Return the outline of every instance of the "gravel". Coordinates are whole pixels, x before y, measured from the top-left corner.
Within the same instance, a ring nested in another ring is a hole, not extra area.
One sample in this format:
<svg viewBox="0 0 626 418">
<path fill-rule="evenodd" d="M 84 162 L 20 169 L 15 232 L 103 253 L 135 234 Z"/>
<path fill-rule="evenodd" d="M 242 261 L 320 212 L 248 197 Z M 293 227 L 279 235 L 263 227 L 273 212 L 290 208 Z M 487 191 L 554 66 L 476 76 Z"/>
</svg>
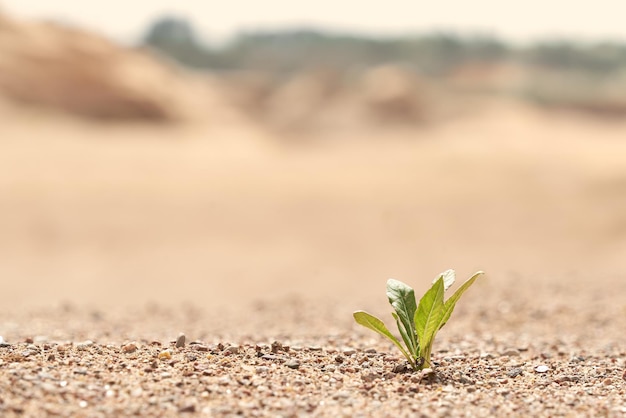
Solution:
<svg viewBox="0 0 626 418">
<path fill-rule="evenodd" d="M 608 292 L 603 303 L 591 303 L 594 292 L 561 292 L 559 301 L 542 300 L 534 285 L 532 294 L 517 293 L 520 301 L 506 315 L 496 309 L 502 294 L 493 290 L 470 293 L 435 340 L 432 369 L 413 372 L 395 347 L 379 336 L 352 323 L 352 304 L 294 298 L 268 302 L 263 309 L 220 312 L 171 308 L 105 309 L 96 316 L 88 309 L 77 307 L 50 308 L 38 311 L 0 312 L 0 331 L 7 341 L 0 347 L 0 417 L 81 416 L 93 417 L 158 416 L 285 416 L 364 417 L 441 416 L 485 417 L 492 416 L 597 416 L 620 417 L 626 413 L 626 325 L 620 291 Z M 388 318 L 388 308 L 384 299 L 380 305 L 353 304 Z M 543 319 L 532 319 L 537 306 L 541 306 Z M 183 328 L 187 343 L 182 344 L 179 330 Z"/>
<path fill-rule="evenodd" d="M 418 414 L 449 416 L 537 415 L 542 416 L 590 414 L 617 416 L 625 412 L 623 366 L 610 352 L 598 353 L 582 363 L 557 356 L 541 374 L 534 362 L 542 356 L 535 349 L 515 360 L 517 367 L 511 368 L 511 360 L 486 359 L 472 343 L 452 362 L 436 356 L 440 364 L 433 370 L 394 372 L 398 361 L 385 360 L 387 353 L 356 349 L 354 354 L 338 363 L 332 341 L 317 340 L 322 349 L 289 350 L 280 355 L 272 355 L 269 345 L 242 344 L 236 353 L 207 342 L 208 351 L 199 356 L 192 346 L 166 349 L 158 342 L 141 344 L 133 351 L 125 350 L 126 345 L 95 343 L 86 346 L 70 342 L 49 342 L 38 345 L 34 351 L 26 341 L 16 343 L 0 351 L 1 391 L 0 413 L 4 416 L 70 415 L 75 416 L 172 416 L 178 413 L 191 413 L 209 416 L 289 416 L 301 414 L 328 416 L 407 416 Z"/>
</svg>

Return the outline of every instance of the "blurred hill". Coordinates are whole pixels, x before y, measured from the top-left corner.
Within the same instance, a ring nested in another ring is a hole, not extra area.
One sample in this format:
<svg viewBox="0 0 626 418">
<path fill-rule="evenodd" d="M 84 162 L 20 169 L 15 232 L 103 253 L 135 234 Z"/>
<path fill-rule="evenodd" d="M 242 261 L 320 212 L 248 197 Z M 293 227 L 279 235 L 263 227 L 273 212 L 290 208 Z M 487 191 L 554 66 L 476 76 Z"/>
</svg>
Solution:
<svg viewBox="0 0 626 418">
<path fill-rule="evenodd" d="M 0 99 L 14 103 L 59 111 L 100 120 L 133 120 L 167 122 L 197 120 L 215 123 L 249 122 L 265 128 L 302 133 L 340 133 L 346 130 L 397 127 L 418 128 L 476 110 L 476 98 L 498 96 L 526 101 L 538 105 L 600 116 L 621 117 L 626 114 L 626 46 L 618 44 L 585 45 L 568 42 L 545 42 L 523 47 L 514 47 L 492 37 L 445 34 L 410 35 L 400 38 L 377 38 L 301 29 L 242 33 L 219 48 L 207 45 L 188 20 L 166 16 L 150 25 L 139 47 L 128 48 L 117 45 L 93 33 L 52 23 L 21 22 L 0 14 Z"/>
<path fill-rule="evenodd" d="M 194 80 L 180 68 L 157 59 L 144 51 L 122 48 L 95 34 L 53 23 L 21 22 L 0 14 L 0 96 L 11 102 L 61 110 L 73 114 L 104 120 L 139 120 L 165 122 L 188 119 L 202 107 L 206 108 L 214 98 L 207 80 Z"/>
</svg>

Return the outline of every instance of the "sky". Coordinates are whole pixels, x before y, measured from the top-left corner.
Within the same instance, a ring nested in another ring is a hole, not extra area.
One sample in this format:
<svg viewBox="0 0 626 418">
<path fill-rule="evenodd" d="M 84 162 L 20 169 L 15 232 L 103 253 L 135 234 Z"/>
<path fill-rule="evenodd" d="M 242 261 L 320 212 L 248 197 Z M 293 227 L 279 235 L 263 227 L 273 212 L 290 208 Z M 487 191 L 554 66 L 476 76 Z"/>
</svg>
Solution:
<svg viewBox="0 0 626 418">
<path fill-rule="evenodd" d="M 555 38 L 595 41 L 609 40 L 626 42 L 626 0 L 526 0 L 522 1 L 490 0 L 432 0 L 428 1 L 392 0 L 377 1 L 357 0 L 318 0 L 305 2 L 294 0 L 223 0 L 219 1 L 201 0 L 112 0 L 97 2 L 82 0 L 0 0 L 0 8 L 17 17 L 63 21 L 78 26 L 91 29 L 123 42 L 136 42 L 153 20 L 167 14 L 187 18 L 208 41 L 222 41 L 242 29 L 259 29 L 301 26 L 325 28 L 339 31 L 384 35 L 438 31 L 493 35 L 515 42 L 525 43 L 538 39 Z"/>
</svg>

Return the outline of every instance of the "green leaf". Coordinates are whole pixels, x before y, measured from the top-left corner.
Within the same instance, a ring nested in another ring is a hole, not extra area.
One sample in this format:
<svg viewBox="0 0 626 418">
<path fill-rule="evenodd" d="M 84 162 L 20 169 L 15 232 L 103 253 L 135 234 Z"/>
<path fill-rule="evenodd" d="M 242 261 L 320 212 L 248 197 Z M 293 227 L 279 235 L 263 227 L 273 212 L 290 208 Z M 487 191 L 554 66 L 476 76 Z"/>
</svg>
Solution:
<svg viewBox="0 0 626 418">
<path fill-rule="evenodd" d="M 414 317 L 417 308 L 414 290 L 409 286 L 402 282 L 390 278 L 387 282 L 387 295 L 389 302 L 396 312 L 399 322 L 402 326 L 398 325 L 401 334 L 406 343 L 409 350 L 412 354 L 417 354 L 418 341 L 415 328 Z"/>
<path fill-rule="evenodd" d="M 390 332 L 382 321 L 376 317 L 364 311 L 357 311 L 353 313 L 355 321 L 359 324 L 365 327 L 378 333 L 392 341 L 399 349 L 413 367 L 415 363 L 413 359 L 407 352 L 397 338 Z"/>
<path fill-rule="evenodd" d="M 456 292 L 445 302 L 443 310 L 442 315 L 438 329 L 440 329 L 446 324 L 452 313 L 454 309 L 456 304 L 465 291 L 475 282 L 478 277 L 485 273 L 479 271 L 472 276 L 458 288 Z"/>
<path fill-rule="evenodd" d="M 422 348 L 428 351 L 435 334 L 441 321 L 444 305 L 444 280 L 442 275 L 424 295 L 421 299 L 414 317 L 414 321 L 418 337 Z"/>
<path fill-rule="evenodd" d="M 413 346 L 413 341 L 406 331 L 405 327 L 401 324 L 400 319 L 396 313 L 392 311 L 392 315 L 396 322 L 396 324 L 404 342 L 406 344 L 408 351 L 412 356 L 413 358 L 417 358 L 418 351 L 418 347 Z"/>
<path fill-rule="evenodd" d="M 446 291 L 454 284 L 455 280 L 455 271 L 450 269 L 442 273 L 435 279 L 433 280 L 433 284 L 441 277 L 443 278 L 444 284 L 444 291 Z"/>
</svg>

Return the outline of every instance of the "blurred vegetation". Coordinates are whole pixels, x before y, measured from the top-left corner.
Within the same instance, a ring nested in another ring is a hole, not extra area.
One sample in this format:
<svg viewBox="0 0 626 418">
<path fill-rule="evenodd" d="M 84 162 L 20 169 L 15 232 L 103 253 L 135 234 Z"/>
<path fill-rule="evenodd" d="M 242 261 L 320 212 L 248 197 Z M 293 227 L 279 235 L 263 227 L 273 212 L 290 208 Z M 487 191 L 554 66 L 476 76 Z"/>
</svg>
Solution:
<svg viewBox="0 0 626 418">
<path fill-rule="evenodd" d="M 155 21 L 149 28 L 141 42 L 141 46 L 151 48 L 187 67 L 214 72 L 251 74 L 265 74 L 274 80 L 274 86 L 257 86 L 259 96 L 272 95 L 266 91 L 287 82 L 296 73 L 327 73 L 342 77 L 362 74 L 371 68 L 391 64 L 420 78 L 437 79 L 456 91 L 509 95 L 541 105 L 582 111 L 597 115 L 621 117 L 626 114 L 626 43 L 610 42 L 587 43 L 563 40 L 546 40 L 523 46 L 509 44 L 493 36 L 447 33 L 409 34 L 399 37 L 376 37 L 310 29 L 289 29 L 243 32 L 218 47 L 203 42 L 190 22 L 184 19 L 168 16 Z M 258 100 L 247 97 L 246 102 Z"/>
<path fill-rule="evenodd" d="M 622 71 L 626 68 L 626 45 L 614 43 L 582 44 L 565 41 L 546 41 L 523 47 L 515 47 L 493 37 L 485 36 L 463 36 L 447 33 L 440 33 L 390 38 L 378 38 L 365 36 L 349 35 L 306 29 L 248 32 L 241 33 L 221 48 L 212 48 L 200 42 L 195 30 L 187 20 L 174 17 L 164 17 L 150 26 L 141 44 L 155 49 L 186 66 L 194 68 L 218 70 L 253 70 L 280 73 L 321 67 L 342 72 L 391 62 L 400 64 L 426 75 L 443 76 L 466 63 L 509 62 L 552 70 L 576 71 L 601 75 Z"/>
</svg>

